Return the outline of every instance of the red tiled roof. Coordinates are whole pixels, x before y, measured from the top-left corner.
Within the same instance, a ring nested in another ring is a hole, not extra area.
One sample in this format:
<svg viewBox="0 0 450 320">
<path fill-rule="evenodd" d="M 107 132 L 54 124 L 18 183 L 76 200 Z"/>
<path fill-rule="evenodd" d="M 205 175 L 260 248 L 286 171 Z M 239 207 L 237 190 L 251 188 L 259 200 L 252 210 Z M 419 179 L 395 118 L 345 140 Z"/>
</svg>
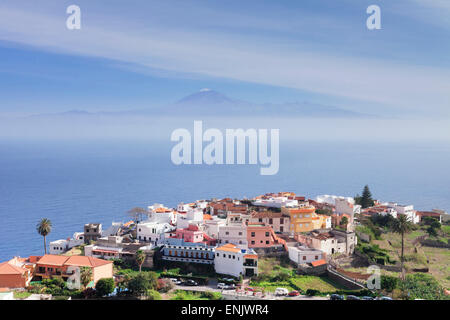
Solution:
<svg viewBox="0 0 450 320">
<path fill-rule="evenodd" d="M 47 254 L 42 257 L 37 263 L 45 265 L 64 266 L 64 265 L 71 266 L 78 266 L 95 267 L 111 263 L 113 261 L 109 261 L 92 257 L 84 256 L 63 256 Z"/>
<path fill-rule="evenodd" d="M 0 274 L 19 274 L 21 275 L 27 271 L 26 269 L 13 265 L 8 262 L 2 262 L 4 263 L 0 263 Z"/>
<path fill-rule="evenodd" d="M 38 260 L 38 264 L 48 265 L 59 266 L 63 266 L 66 261 L 67 261 L 68 257 L 69 256 L 63 256 L 48 254 L 46 254 Z"/>
<path fill-rule="evenodd" d="M 230 244 L 226 244 L 216 249 L 217 252 L 217 250 L 231 252 L 237 253 L 241 251 L 240 250 L 236 245 L 229 243 Z"/>
<path fill-rule="evenodd" d="M 67 260 L 65 264 L 65 265 L 74 266 L 96 267 L 112 263 L 114 262 L 110 261 L 109 261 L 92 257 L 84 256 L 70 256 Z"/>
<path fill-rule="evenodd" d="M 315 267 L 322 265 L 327 263 L 326 262 L 324 259 L 320 259 L 322 260 L 319 260 L 311 262 L 311 264 L 314 268 Z"/>
</svg>

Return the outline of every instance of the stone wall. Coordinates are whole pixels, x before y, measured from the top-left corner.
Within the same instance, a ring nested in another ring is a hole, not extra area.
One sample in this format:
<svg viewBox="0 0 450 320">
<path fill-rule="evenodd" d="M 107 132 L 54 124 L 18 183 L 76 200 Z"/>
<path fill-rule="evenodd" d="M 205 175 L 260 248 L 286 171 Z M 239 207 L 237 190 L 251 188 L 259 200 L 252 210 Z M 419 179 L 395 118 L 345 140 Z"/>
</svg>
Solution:
<svg viewBox="0 0 450 320">
<path fill-rule="evenodd" d="M 353 290 L 365 289 L 365 286 L 354 281 L 353 281 L 345 276 L 340 274 L 333 270 L 329 268 L 327 271 L 327 276 L 332 280 L 348 289 Z"/>
<path fill-rule="evenodd" d="M 440 248 L 450 248 L 450 244 L 446 243 L 448 244 L 435 240 L 425 239 L 420 241 L 420 244 L 424 246 Z"/>
</svg>

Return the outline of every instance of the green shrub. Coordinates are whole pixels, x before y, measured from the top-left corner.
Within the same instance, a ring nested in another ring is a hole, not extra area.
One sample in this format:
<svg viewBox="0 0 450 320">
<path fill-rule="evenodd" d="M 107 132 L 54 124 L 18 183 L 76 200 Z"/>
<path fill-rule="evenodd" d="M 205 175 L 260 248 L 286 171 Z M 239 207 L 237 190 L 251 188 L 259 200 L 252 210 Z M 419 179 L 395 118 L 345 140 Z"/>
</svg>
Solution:
<svg viewBox="0 0 450 320">
<path fill-rule="evenodd" d="M 320 291 L 315 289 L 307 289 L 306 291 L 306 295 L 311 296 L 315 296 L 320 294 Z"/>
<path fill-rule="evenodd" d="M 162 298 L 159 292 L 155 290 L 148 290 L 146 294 L 148 300 L 161 300 Z"/>
<path fill-rule="evenodd" d="M 97 281 L 95 288 L 97 296 L 101 297 L 106 296 L 112 293 L 113 293 L 115 287 L 115 283 L 113 278 L 103 278 Z"/>
</svg>

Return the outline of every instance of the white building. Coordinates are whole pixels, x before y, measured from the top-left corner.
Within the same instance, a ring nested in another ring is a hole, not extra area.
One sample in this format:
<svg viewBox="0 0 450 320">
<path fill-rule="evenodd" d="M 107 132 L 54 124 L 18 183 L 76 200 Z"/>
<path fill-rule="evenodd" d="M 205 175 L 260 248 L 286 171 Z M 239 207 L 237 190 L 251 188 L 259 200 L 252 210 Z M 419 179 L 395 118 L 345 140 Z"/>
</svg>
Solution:
<svg viewBox="0 0 450 320">
<path fill-rule="evenodd" d="M 348 255 L 353 253 L 355 248 L 357 244 L 357 238 L 354 232 L 348 232 L 336 230 L 326 231 L 322 231 L 316 230 L 305 234 L 301 234 L 297 236 L 297 241 L 303 245 L 312 248 L 322 251 L 327 256 L 337 253 L 342 253 Z"/>
<path fill-rule="evenodd" d="M 270 197 L 257 199 L 251 203 L 255 206 L 259 206 L 277 208 L 285 207 L 290 208 L 298 207 L 299 203 L 298 204 L 298 200 L 293 199 L 289 199 L 289 197 L 281 196 L 277 197 Z"/>
<path fill-rule="evenodd" d="M 226 244 L 222 246 L 215 249 L 214 264 L 215 269 L 216 273 L 225 275 L 229 275 L 237 278 L 241 275 L 246 277 L 250 277 L 258 274 L 258 257 L 255 251 L 251 249 L 243 249 L 239 248 L 235 245 L 231 244 Z"/>
<path fill-rule="evenodd" d="M 180 213 L 186 213 L 191 210 L 194 209 L 195 205 L 195 203 L 188 203 L 186 204 L 182 202 L 183 203 L 178 204 L 177 207 L 177 211 Z"/>
<path fill-rule="evenodd" d="M 317 249 L 311 248 L 304 246 L 299 245 L 301 246 L 296 246 L 288 247 L 288 252 L 290 260 L 299 265 L 299 264 L 310 263 L 316 261 L 321 260 L 325 258 L 325 256 L 323 252 Z"/>
<path fill-rule="evenodd" d="M 200 209 L 206 209 L 208 207 L 209 203 L 208 201 L 204 200 L 198 200 L 195 202 L 195 206 Z"/>
<path fill-rule="evenodd" d="M 64 239 L 57 240 L 50 242 L 49 249 L 49 253 L 52 254 L 60 254 L 64 253 L 72 248 L 83 244 L 84 242 L 84 233 L 78 232 L 77 232 L 73 234 L 72 238 Z"/>
<path fill-rule="evenodd" d="M 177 216 L 174 211 L 174 210 L 168 208 L 161 204 L 156 203 L 151 206 L 148 206 L 148 220 L 146 221 L 151 221 L 163 223 L 175 224 L 176 222 Z"/>
<path fill-rule="evenodd" d="M 196 208 L 192 209 L 192 208 L 185 213 L 179 212 L 177 214 L 176 225 L 177 229 L 183 229 L 187 228 L 191 224 L 202 225 L 204 220 L 203 214 L 203 210 L 201 209 Z"/>
<path fill-rule="evenodd" d="M 416 212 L 414 209 L 413 205 L 400 205 L 396 203 L 392 202 L 389 202 L 385 204 L 388 208 L 391 208 L 395 210 L 397 214 L 406 215 L 409 221 L 415 224 L 419 223 L 420 222 L 420 218 L 417 214 L 416 216 Z"/>
<path fill-rule="evenodd" d="M 230 213 L 227 217 L 227 221 L 226 225 L 219 227 L 218 244 L 226 244 L 230 243 L 235 245 L 242 249 L 248 248 L 247 231 L 247 227 L 242 218 L 240 214 L 234 214 Z"/>
<path fill-rule="evenodd" d="M 166 222 L 152 221 L 147 221 L 137 224 L 136 231 L 137 239 L 141 242 L 151 243 L 151 244 L 156 246 L 161 243 L 164 237 L 164 233 L 174 231 L 176 227 Z"/>
<path fill-rule="evenodd" d="M 217 216 L 212 216 L 210 220 L 204 220 L 203 224 L 202 229 L 207 235 L 213 238 L 218 239 L 219 237 L 219 228 L 226 225 L 226 219 L 220 218 Z"/>
</svg>

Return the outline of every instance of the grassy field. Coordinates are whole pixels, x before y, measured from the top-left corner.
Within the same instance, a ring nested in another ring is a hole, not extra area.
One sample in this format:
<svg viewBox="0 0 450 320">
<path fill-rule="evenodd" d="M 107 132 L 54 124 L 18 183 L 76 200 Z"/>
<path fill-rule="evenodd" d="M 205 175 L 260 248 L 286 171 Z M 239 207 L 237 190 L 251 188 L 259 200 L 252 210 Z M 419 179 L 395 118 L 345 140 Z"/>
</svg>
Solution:
<svg viewBox="0 0 450 320">
<path fill-rule="evenodd" d="M 166 296 L 171 300 L 220 300 L 222 297 L 221 293 L 217 292 L 201 292 L 203 293 L 197 292 L 187 291 L 181 290 L 177 290 L 172 293 L 170 293 Z"/>
<path fill-rule="evenodd" d="M 269 258 L 260 258 L 259 263 L 258 274 L 262 279 L 250 282 L 250 285 L 256 288 L 263 289 L 268 292 L 274 292 L 278 287 L 285 288 L 291 291 L 296 290 L 306 291 L 308 289 L 312 289 L 319 290 L 323 292 L 333 292 L 343 288 L 325 277 L 300 275 L 296 274 L 296 268 L 290 264 L 288 259 L 282 258 L 283 259 Z"/>
<path fill-rule="evenodd" d="M 290 280 L 293 284 L 305 291 L 308 289 L 313 289 L 318 290 L 322 292 L 334 292 L 340 289 L 345 289 L 345 288 L 331 281 L 327 277 L 307 276 L 298 276 Z"/>
<path fill-rule="evenodd" d="M 15 291 L 14 294 L 14 298 L 17 299 L 24 299 L 28 298 L 31 294 L 31 293 L 26 291 L 20 292 Z"/>
<path fill-rule="evenodd" d="M 410 233 L 405 236 L 405 267 L 410 270 L 414 268 L 421 268 L 428 267 L 430 275 L 431 274 L 446 288 L 450 288 L 450 250 L 445 248 L 435 248 L 418 245 L 414 246 L 413 242 L 415 238 L 426 234 L 425 230 L 419 229 Z M 396 260 L 400 261 L 401 247 L 401 235 L 394 233 L 387 233 L 382 235 L 382 240 L 373 240 L 372 244 L 378 244 L 380 248 L 388 250 L 390 256 Z M 448 236 L 450 230 L 450 226 L 442 226 L 442 230 L 443 234 Z M 397 275 L 395 272 L 383 272 L 383 274 L 393 275 Z M 440 238 L 445 238 L 441 236 Z"/>
</svg>

